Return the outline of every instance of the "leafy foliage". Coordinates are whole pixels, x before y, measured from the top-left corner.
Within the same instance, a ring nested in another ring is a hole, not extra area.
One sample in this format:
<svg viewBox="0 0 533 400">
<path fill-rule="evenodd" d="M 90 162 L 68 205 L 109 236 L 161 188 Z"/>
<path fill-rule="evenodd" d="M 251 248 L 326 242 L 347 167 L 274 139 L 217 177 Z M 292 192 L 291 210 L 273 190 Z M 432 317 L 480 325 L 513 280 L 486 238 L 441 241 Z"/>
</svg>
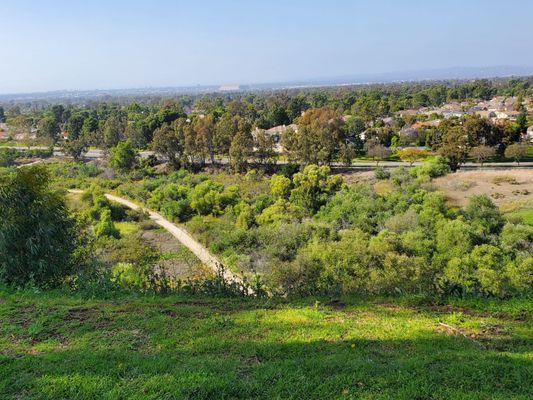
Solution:
<svg viewBox="0 0 533 400">
<path fill-rule="evenodd" d="M 65 278 L 76 270 L 82 262 L 80 255 L 85 251 L 81 247 L 83 230 L 69 214 L 62 195 L 49 189 L 49 175 L 43 167 L 17 169 L 12 175 L 2 178 L 0 185 L 0 262 L 0 281 L 12 285 L 21 286 L 34 285 L 42 287 L 58 286 Z"/>
</svg>

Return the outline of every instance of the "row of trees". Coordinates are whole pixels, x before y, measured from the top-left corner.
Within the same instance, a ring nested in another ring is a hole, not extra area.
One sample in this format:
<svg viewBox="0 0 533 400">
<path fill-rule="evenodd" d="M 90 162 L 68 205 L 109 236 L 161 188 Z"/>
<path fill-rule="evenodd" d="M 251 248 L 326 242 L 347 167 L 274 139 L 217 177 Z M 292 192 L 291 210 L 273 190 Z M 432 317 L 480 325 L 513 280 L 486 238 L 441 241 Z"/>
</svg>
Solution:
<svg viewBox="0 0 533 400">
<path fill-rule="evenodd" d="M 383 118 L 398 110 L 413 106 L 438 105 L 445 101 L 472 98 L 486 99 L 496 94 L 519 94 L 523 100 L 531 92 L 530 80 L 480 81 L 462 84 L 422 84 L 379 86 L 361 88 L 309 90 L 300 92 L 282 92 L 207 96 L 166 101 L 157 105 L 133 102 L 127 105 L 104 103 L 83 107 L 74 107 L 57 104 L 41 112 L 23 113 L 15 109 L 8 110 L 7 119 L 9 124 L 38 127 L 38 135 L 48 143 L 61 143 L 68 154 L 77 158 L 91 145 L 109 149 L 126 140 L 136 149 L 153 149 L 165 155 L 175 167 L 196 164 L 201 165 L 207 160 L 214 161 L 217 155 L 229 159 L 236 170 L 244 170 L 246 162 L 252 159 L 259 163 L 272 163 L 276 157 L 274 150 L 276 138 L 265 133 L 264 129 L 283 124 L 296 123 L 298 128 L 286 130 L 280 140 L 290 161 L 305 164 L 314 163 L 327 164 L 337 160 L 348 164 L 358 154 L 366 154 L 378 160 L 387 157 L 399 147 L 425 145 L 451 158 L 452 165 L 458 166 L 473 148 L 480 146 L 494 147 L 496 154 L 503 155 L 506 147 L 518 141 L 528 125 L 525 113 L 515 124 L 497 125 L 481 118 L 472 117 L 444 121 L 441 125 L 422 128 L 416 143 L 407 142 L 399 130 L 409 122 L 395 115 L 392 123 L 384 123 Z M 475 157 L 486 152 L 478 151 Z"/>
</svg>

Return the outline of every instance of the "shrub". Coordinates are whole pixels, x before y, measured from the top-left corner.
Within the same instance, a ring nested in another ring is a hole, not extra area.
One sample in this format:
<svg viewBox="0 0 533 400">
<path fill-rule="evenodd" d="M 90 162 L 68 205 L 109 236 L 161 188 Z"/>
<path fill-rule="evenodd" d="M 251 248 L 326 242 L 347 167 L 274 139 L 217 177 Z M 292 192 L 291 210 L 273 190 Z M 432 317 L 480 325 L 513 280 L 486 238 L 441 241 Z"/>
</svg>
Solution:
<svg viewBox="0 0 533 400">
<path fill-rule="evenodd" d="M 307 165 L 303 171 L 295 174 L 293 178 L 293 188 L 290 195 L 290 201 L 297 206 L 301 207 L 307 214 L 313 215 L 326 203 L 330 196 L 334 194 L 342 186 L 342 178 L 337 175 L 330 175 L 330 170 L 328 166 Z"/>
<path fill-rule="evenodd" d="M 303 216 L 304 212 L 302 208 L 295 205 L 288 201 L 282 199 L 278 199 L 275 203 L 268 207 L 263 210 L 261 214 L 257 216 L 256 220 L 259 225 L 264 225 L 285 222 L 290 222 L 300 220 Z"/>
<path fill-rule="evenodd" d="M 15 150 L 11 149 L 1 149 L 0 147 L 0 167 L 6 167 L 13 166 L 17 157 L 17 154 Z"/>
<path fill-rule="evenodd" d="M 139 266 L 129 263 L 120 262 L 112 266 L 111 273 L 111 280 L 126 289 L 144 289 L 150 286 L 150 275 L 151 269 L 145 265 Z"/>
<path fill-rule="evenodd" d="M 0 182 L 0 280 L 10 285 L 22 286 L 33 284 L 43 288 L 57 286 L 82 263 L 83 243 L 82 229 L 69 214 L 63 196 L 49 189 L 49 175 L 45 167 L 31 167 L 17 170 L 11 175 L 4 176 Z"/>
<path fill-rule="evenodd" d="M 119 238 L 120 234 L 118 230 L 115 226 L 112 220 L 111 215 L 111 211 L 107 208 L 102 208 L 100 213 L 100 217 L 98 223 L 94 227 L 94 233 L 96 237 L 108 237 Z"/>
<path fill-rule="evenodd" d="M 180 200 L 170 201 L 165 202 L 160 209 L 164 216 L 170 219 L 175 221 L 182 222 L 187 220 L 191 217 L 192 212 L 189 199 L 185 198 Z"/>
<path fill-rule="evenodd" d="M 292 184 L 290 179 L 282 175 L 275 174 L 271 177 L 270 182 L 270 190 L 272 195 L 277 198 L 281 198 L 288 199 L 291 189 Z"/>
<path fill-rule="evenodd" d="M 487 240 L 488 235 L 499 233 L 504 224 L 504 220 L 498 209 L 488 196 L 484 195 L 480 195 L 471 197 L 468 205 L 465 210 L 464 214 L 467 221 L 469 221 L 472 226 L 481 240 Z"/>
<path fill-rule="evenodd" d="M 533 257 L 529 256 L 525 256 L 524 258 L 515 260 L 514 262 L 509 263 L 506 267 L 506 274 L 509 280 L 510 286 L 519 293 L 531 293 L 533 289 Z"/>
<path fill-rule="evenodd" d="M 253 211 L 251 206 L 245 203 L 239 207 L 239 211 L 236 222 L 236 227 L 240 229 L 246 230 L 250 228 L 254 223 L 254 216 Z"/>
<path fill-rule="evenodd" d="M 390 172 L 382 167 L 376 167 L 374 171 L 374 175 L 376 179 L 381 180 L 385 180 L 390 178 Z"/>
<path fill-rule="evenodd" d="M 423 165 L 411 168 L 410 172 L 415 176 L 419 178 L 422 178 L 426 176 L 430 178 L 434 178 L 445 175 L 451 172 L 449 164 L 445 158 L 439 156 L 432 159 L 424 163 Z"/>
</svg>

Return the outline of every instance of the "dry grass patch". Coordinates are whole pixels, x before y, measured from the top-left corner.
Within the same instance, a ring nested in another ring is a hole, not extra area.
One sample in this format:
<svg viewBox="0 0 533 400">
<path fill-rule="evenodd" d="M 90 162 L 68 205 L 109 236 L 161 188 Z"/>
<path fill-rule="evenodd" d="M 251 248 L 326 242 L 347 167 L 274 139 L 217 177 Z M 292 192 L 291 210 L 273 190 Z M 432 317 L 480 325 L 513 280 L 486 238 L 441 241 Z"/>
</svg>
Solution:
<svg viewBox="0 0 533 400">
<path fill-rule="evenodd" d="M 445 193 L 452 205 L 462 207 L 468 204 L 468 199 L 475 195 L 485 194 L 492 198 L 495 203 L 499 205 L 513 201 L 518 201 L 527 199 L 531 192 L 533 192 L 533 170 L 521 169 L 503 171 L 459 171 L 452 174 L 437 178 L 433 181 L 435 188 Z"/>
</svg>

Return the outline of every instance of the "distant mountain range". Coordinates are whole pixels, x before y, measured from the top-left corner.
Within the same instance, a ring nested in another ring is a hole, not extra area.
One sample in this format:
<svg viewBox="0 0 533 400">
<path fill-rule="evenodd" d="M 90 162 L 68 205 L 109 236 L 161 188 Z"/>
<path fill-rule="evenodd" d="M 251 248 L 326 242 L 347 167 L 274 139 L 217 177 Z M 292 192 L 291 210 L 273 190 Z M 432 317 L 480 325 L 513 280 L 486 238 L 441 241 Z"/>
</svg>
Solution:
<svg viewBox="0 0 533 400">
<path fill-rule="evenodd" d="M 533 76 L 533 67 L 505 66 L 494 66 L 492 67 L 458 67 L 412 71 L 402 71 L 379 73 L 355 74 L 335 77 L 311 79 L 295 81 L 235 85 L 200 85 L 194 86 L 118 89 L 106 89 L 75 91 L 64 90 L 34 93 L 12 94 L 0 94 L 0 102 L 11 101 L 26 101 L 70 99 L 68 100 L 90 99 L 94 100 L 115 97 L 170 96 L 180 94 L 196 94 L 220 92 L 231 92 L 261 90 L 267 90 L 337 86 L 402 82 L 457 80 L 467 80 L 485 78 L 492 78 L 516 76 Z"/>
</svg>

